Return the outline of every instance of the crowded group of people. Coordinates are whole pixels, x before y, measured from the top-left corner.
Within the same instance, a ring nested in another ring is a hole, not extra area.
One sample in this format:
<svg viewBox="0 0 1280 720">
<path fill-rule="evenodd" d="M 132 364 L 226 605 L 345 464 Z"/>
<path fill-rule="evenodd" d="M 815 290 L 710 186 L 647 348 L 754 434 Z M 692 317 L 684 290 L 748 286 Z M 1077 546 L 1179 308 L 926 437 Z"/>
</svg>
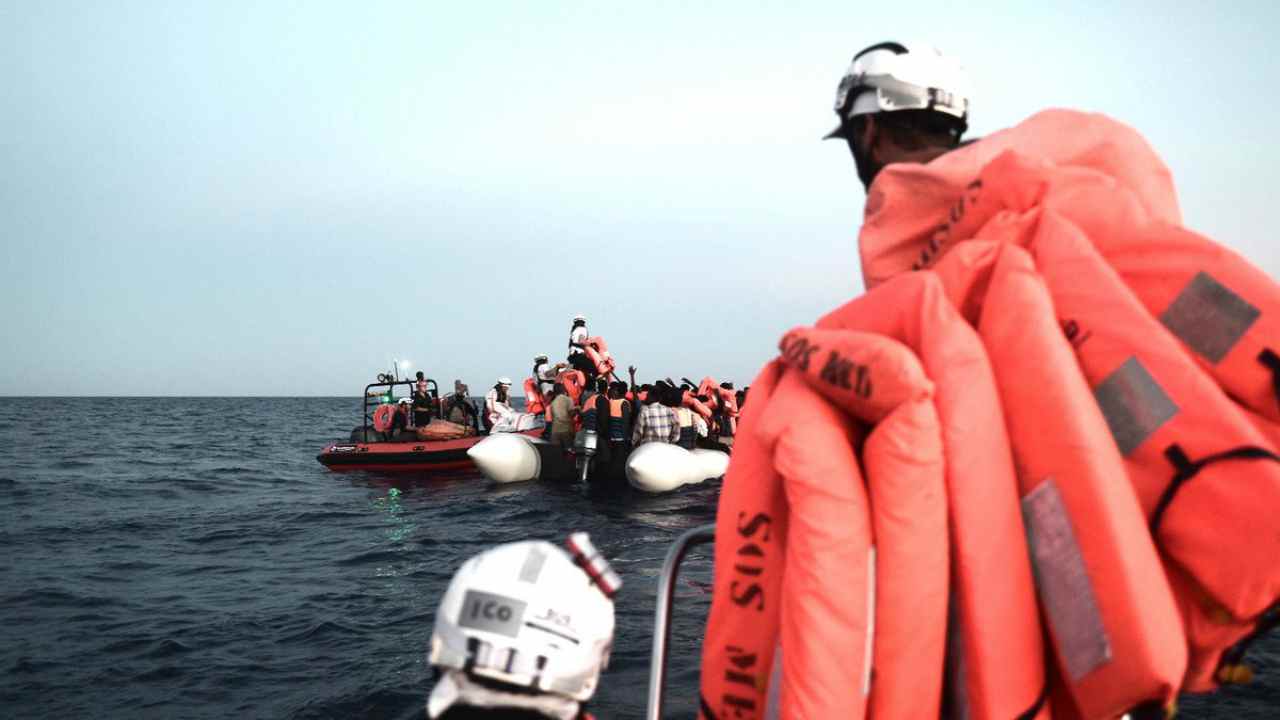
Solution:
<svg viewBox="0 0 1280 720">
<path fill-rule="evenodd" d="M 628 367 L 628 380 L 619 379 L 604 339 L 588 334 L 585 316 L 575 316 L 570 331 L 568 353 L 564 361 L 552 364 L 546 354 L 535 356 L 530 378 L 524 382 L 528 411 L 544 413 L 546 438 L 567 449 L 573 447 L 578 430 L 594 430 L 600 440 L 595 451 L 601 464 L 616 471 L 632 448 L 650 442 L 664 442 L 692 449 L 703 439 L 731 446 L 738 411 L 745 398 L 745 392 L 734 390 L 732 383 L 716 383 L 709 377 L 698 387 L 688 380 L 678 385 L 669 379 L 638 385 L 635 366 Z"/>
</svg>

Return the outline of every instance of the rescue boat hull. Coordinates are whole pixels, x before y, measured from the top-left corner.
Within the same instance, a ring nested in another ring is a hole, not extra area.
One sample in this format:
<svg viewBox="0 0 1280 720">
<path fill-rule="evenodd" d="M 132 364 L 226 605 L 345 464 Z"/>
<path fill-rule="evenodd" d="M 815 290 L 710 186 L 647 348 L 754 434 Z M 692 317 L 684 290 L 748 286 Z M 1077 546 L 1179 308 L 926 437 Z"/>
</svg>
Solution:
<svg viewBox="0 0 1280 720">
<path fill-rule="evenodd" d="M 468 455 L 468 450 L 489 436 L 477 435 L 453 440 L 437 441 L 381 442 L 337 442 L 327 445 L 316 458 L 319 462 L 334 471 L 423 472 L 445 472 L 475 469 L 476 465 Z M 537 437 L 541 433 L 540 429 L 515 434 Z"/>
</svg>

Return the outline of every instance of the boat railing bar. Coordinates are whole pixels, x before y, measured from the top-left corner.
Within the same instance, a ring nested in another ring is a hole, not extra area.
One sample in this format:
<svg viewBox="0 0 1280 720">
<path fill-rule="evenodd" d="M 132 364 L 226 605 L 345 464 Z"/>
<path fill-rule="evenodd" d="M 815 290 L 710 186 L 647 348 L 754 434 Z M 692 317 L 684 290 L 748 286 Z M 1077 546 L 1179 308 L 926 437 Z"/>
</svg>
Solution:
<svg viewBox="0 0 1280 720">
<path fill-rule="evenodd" d="M 365 386 L 363 398 L 363 432 L 367 434 L 371 416 L 369 408 L 371 398 L 370 390 L 374 388 L 386 388 L 391 391 L 397 386 L 412 386 L 416 384 L 416 380 L 406 379 L 371 383 Z M 433 379 L 426 378 L 429 388 L 429 394 L 434 401 L 438 403 L 439 397 L 438 383 Z M 372 397 L 381 397 L 382 393 Z"/>
<path fill-rule="evenodd" d="M 715 524 L 710 524 L 691 529 L 679 536 L 669 548 L 662 567 L 658 582 L 647 711 L 646 720 L 660 720 L 662 715 L 667 656 L 675 589 L 680 566 L 691 548 L 714 542 Z"/>
</svg>

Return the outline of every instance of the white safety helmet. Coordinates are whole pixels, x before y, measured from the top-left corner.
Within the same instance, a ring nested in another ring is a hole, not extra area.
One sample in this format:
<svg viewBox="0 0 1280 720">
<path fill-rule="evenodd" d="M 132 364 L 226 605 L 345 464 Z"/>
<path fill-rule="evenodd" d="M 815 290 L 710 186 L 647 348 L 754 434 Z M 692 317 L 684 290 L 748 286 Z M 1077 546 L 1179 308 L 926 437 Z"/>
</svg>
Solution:
<svg viewBox="0 0 1280 720">
<path fill-rule="evenodd" d="M 497 379 L 497 384 L 509 386 L 513 384 L 509 377 L 504 376 Z"/>
<path fill-rule="evenodd" d="M 608 665 L 615 623 L 612 598 L 622 583 L 584 533 L 576 533 L 569 538 L 570 553 L 546 541 L 526 541 L 500 545 L 471 558 L 455 573 L 438 607 L 427 660 L 443 674 L 427 699 L 427 717 L 436 718 L 457 703 L 474 707 L 503 707 L 536 710 L 552 717 L 573 718 L 596 689 L 600 673 Z"/>
<path fill-rule="evenodd" d="M 868 47 L 855 55 L 839 84 L 835 102 L 835 111 L 839 118 L 839 125 L 823 139 L 844 137 L 847 122 L 858 115 L 905 110 L 930 110 L 950 115 L 958 120 L 957 126 L 961 133 L 967 129 L 972 87 L 967 73 L 961 65 L 929 44 L 885 42 Z"/>
</svg>

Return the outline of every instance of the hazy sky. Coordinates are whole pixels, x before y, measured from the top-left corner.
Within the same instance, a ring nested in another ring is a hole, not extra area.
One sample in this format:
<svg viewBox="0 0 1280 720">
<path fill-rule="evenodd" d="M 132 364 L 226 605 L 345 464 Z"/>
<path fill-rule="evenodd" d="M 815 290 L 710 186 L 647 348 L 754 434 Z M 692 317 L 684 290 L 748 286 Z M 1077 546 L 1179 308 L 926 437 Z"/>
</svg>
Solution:
<svg viewBox="0 0 1280 720">
<path fill-rule="evenodd" d="M 974 78 L 973 134 L 989 133 L 1051 106 L 1103 111 L 1140 129 L 1174 171 L 1187 224 L 1241 251 L 1275 277 L 1280 272 L 1271 219 L 1280 172 L 1275 41 L 1280 3 L 1093 3 L 1068 11 L 1028 2 L 994 5 L 906 2 L 755 3 L 75 2 L 0 0 L 0 305 L 0 394 L 353 394 L 398 356 L 447 384 L 460 377 L 479 390 L 501 375 L 524 378 L 534 353 L 562 354 L 571 315 L 582 311 L 624 364 L 637 363 L 643 377 L 711 374 L 745 383 L 772 353 L 779 335 L 862 291 L 855 246 L 864 195 L 844 146 L 818 140 L 835 123 L 831 105 L 839 77 L 856 49 L 884 39 L 926 39 L 961 59 Z"/>
</svg>

